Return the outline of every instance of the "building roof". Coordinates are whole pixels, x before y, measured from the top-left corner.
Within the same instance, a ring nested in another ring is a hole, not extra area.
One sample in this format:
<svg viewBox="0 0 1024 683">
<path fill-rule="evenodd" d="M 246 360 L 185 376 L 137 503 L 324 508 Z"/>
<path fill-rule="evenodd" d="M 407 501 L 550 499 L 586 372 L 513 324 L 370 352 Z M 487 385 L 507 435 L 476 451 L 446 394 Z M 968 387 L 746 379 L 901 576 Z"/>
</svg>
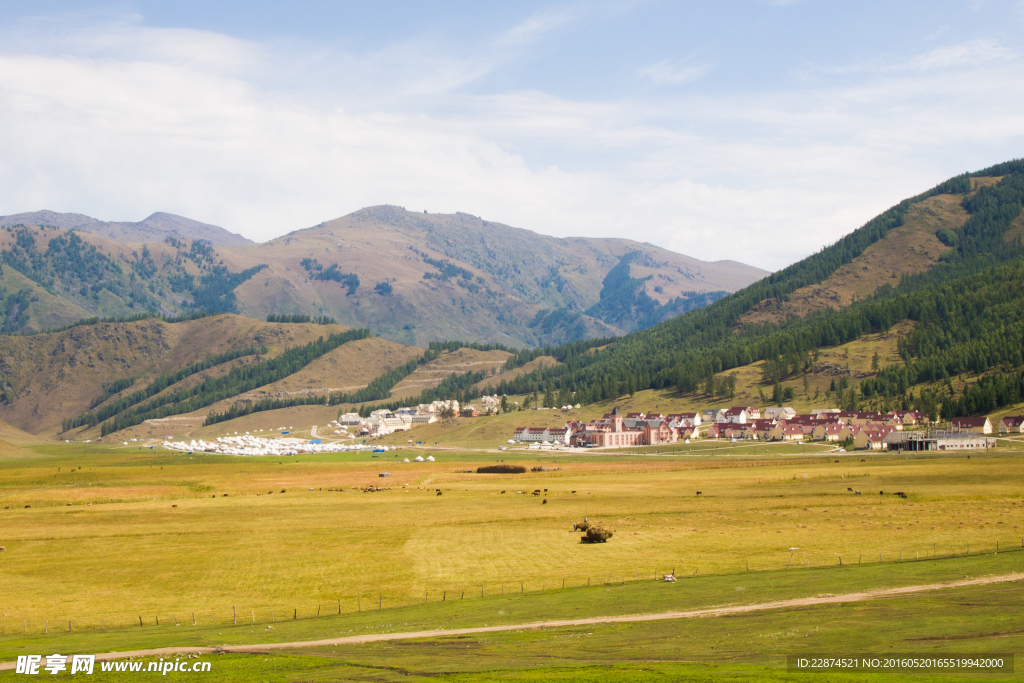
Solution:
<svg viewBox="0 0 1024 683">
<path fill-rule="evenodd" d="M 967 427 L 983 427 L 988 422 L 989 418 L 985 415 L 980 417 L 965 417 L 953 418 L 952 422 L 954 426 Z"/>
<path fill-rule="evenodd" d="M 1005 426 L 1010 427 L 1018 427 L 1024 424 L 1024 416 L 1004 416 L 1001 421 Z"/>
</svg>

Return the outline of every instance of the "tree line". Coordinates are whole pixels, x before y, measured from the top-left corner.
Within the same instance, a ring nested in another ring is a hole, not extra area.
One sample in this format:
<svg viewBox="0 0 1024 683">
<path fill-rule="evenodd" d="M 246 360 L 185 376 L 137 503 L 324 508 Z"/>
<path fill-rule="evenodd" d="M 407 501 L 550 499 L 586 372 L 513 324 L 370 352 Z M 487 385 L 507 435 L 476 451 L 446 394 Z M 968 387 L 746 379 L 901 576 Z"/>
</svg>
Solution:
<svg viewBox="0 0 1024 683">
<path fill-rule="evenodd" d="M 189 389 L 183 389 L 157 397 L 145 404 L 127 410 L 102 425 L 101 431 L 103 435 L 139 424 L 146 420 L 191 412 L 237 395 L 280 380 L 300 370 L 316 359 L 348 342 L 370 337 L 367 329 L 358 329 L 334 334 L 302 346 L 290 348 L 274 358 L 261 360 L 250 365 L 234 368 L 223 377 L 207 377 L 201 384 Z"/>
</svg>

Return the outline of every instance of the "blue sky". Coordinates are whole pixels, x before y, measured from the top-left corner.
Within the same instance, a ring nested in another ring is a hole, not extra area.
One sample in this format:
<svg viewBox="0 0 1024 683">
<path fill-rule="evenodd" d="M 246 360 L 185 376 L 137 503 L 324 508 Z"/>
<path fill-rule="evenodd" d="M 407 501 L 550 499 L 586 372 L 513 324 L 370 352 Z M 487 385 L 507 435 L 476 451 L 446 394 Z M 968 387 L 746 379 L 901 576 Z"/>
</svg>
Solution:
<svg viewBox="0 0 1024 683">
<path fill-rule="evenodd" d="M 100 4 L 8 1 L 0 5 L 0 215 L 43 209 L 83 213 L 107 220 L 139 220 L 155 210 L 179 213 L 263 240 L 379 203 L 435 212 L 461 211 L 551 235 L 627 236 L 705 259 L 735 259 L 774 270 L 819 249 L 891 205 L 954 174 L 1021 156 L 1024 121 L 1023 4 L 1015 2 L 604 2 L 568 3 L 390 2 L 129 2 Z"/>
</svg>

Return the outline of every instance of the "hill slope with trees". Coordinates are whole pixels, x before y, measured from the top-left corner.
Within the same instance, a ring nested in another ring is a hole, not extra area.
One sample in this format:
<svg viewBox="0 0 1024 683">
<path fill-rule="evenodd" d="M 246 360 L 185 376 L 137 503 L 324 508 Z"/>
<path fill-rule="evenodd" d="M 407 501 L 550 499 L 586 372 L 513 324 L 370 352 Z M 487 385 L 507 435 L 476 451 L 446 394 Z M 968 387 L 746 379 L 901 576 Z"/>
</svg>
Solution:
<svg viewBox="0 0 1024 683">
<path fill-rule="evenodd" d="M 521 352 L 507 361 L 510 368 L 520 366 L 541 355 L 555 357 L 560 363 L 520 376 L 497 387 L 499 392 L 522 394 L 535 391 L 556 396 L 560 405 L 571 395 L 581 404 L 611 398 L 644 389 L 674 387 L 682 394 L 718 392 L 723 373 L 758 361 L 764 365 L 763 386 L 771 394 L 781 381 L 808 371 L 818 350 L 886 331 L 900 321 L 912 321 L 912 330 L 900 343 L 901 362 L 879 369 L 877 377 L 843 387 L 839 402 L 850 407 L 877 398 L 891 405 L 915 406 L 943 416 L 980 412 L 1021 400 L 1020 374 L 1024 333 L 1024 248 L 1014 228 L 1024 202 L 1024 162 L 1015 161 L 951 179 L 892 208 L 827 248 L 734 294 L 646 330 L 615 339 L 587 341 Z M 777 322 L 752 323 L 744 316 L 768 300 L 784 301 L 800 289 L 820 284 L 901 227 L 915 205 L 941 195 L 959 195 L 966 218 L 959 227 L 941 236 L 949 245 L 932 267 L 903 275 L 894 283 L 884 283 L 874 293 L 843 308 L 824 308 Z M 951 377 L 968 373 L 983 379 L 956 393 Z"/>
</svg>

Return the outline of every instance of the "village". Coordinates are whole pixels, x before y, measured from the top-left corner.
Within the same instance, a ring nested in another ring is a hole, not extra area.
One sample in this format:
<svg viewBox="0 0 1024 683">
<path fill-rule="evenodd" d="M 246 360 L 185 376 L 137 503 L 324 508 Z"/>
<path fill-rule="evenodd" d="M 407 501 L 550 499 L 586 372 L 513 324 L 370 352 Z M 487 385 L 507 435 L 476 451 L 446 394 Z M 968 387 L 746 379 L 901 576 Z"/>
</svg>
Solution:
<svg viewBox="0 0 1024 683">
<path fill-rule="evenodd" d="M 988 437 L 995 431 L 1002 435 L 1024 433 L 1024 416 L 1003 417 L 996 427 L 988 416 L 957 418 L 945 423 L 934 422 L 923 412 L 911 410 L 880 412 L 846 411 L 835 409 L 820 409 L 799 415 L 792 407 L 770 407 L 763 410 L 750 406 L 736 406 L 722 409 L 709 409 L 701 412 L 667 414 L 635 412 L 623 415 L 617 407 L 599 419 L 587 422 L 569 420 L 561 427 L 518 427 L 508 443 L 525 443 L 533 447 L 613 448 L 691 442 L 696 439 L 727 439 L 733 441 L 790 442 L 833 442 L 858 450 L 953 450 L 994 448 L 996 439 Z"/>
</svg>

